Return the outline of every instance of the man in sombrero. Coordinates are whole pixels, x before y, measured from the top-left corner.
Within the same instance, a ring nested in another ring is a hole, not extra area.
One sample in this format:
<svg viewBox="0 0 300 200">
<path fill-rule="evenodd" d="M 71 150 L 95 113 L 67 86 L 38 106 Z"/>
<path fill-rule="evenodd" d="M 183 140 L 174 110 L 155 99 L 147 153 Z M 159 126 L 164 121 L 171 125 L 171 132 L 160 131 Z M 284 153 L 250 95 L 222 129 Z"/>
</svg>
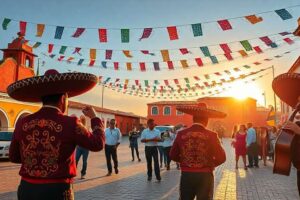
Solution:
<svg viewBox="0 0 300 200">
<path fill-rule="evenodd" d="M 181 170 L 180 191 L 180 199 L 185 200 L 191 200 L 197 197 L 197 200 L 209 200 L 213 198 L 214 177 L 213 172 L 215 167 L 225 162 L 226 156 L 219 139 L 217 133 L 211 131 L 206 128 L 209 118 L 224 118 L 227 114 L 207 108 L 206 104 L 202 103 L 198 103 L 197 105 L 182 105 L 175 108 L 178 110 L 193 116 L 193 125 L 178 132 L 170 152 L 171 159 L 180 163 Z"/>
<path fill-rule="evenodd" d="M 297 70 L 292 73 L 285 73 L 278 76 L 273 80 L 272 86 L 274 91 L 279 98 L 290 106 L 294 108 L 298 105 L 299 107 L 300 101 L 300 69 L 299 66 Z M 292 131 L 295 135 L 292 155 L 292 160 L 293 164 L 297 170 L 297 182 L 299 195 L 300 197 L 300 156 L 299 158 L 300 152 L 300 121 L 293 122 L 289 121 L 283 125 L 283 129 L 287 129 Z M 297 59 L 300 61 L 300 57 Z"/>
<path fill-rule="evenodd" d="M 48 70 L 44 76 L 38 76 L 21 80 L 10 85 L 7 89 L 8 94 L 13 98 L 20 101 L 33 102 L 42 102 L 43 106 L 40 110 L 19 120 L 16 125 L 9 151 L 10 160 L 15 163 L 21 163 L 20 174 L 21 178 L 21 182 L 18 189 L 18 199 L 23 200 L 60 200 L 65 199 L 69 200 L 74 199 L 73 187 L 72 185 L 73 179 L 76 175 L 76 164 L 74 152 L 75 152 L 76 144 L 92 151 L 99 151 L 103 149 L 104 145 L 104 134 L 102 121 L 96 117 L 95 110 L 91 107 L 87 107 L 83 109 L 83 114 L 91 119 L 92 134 L 85 128 L 76 117 L 70 117 L 65 114 L 67 110 L 68 102 L 68 98 L 82 94 L 94 87 L 97 82 L 97 77 L 91 74 L 83 73 L 59 73 L 55 70 Z"/>
</svg>

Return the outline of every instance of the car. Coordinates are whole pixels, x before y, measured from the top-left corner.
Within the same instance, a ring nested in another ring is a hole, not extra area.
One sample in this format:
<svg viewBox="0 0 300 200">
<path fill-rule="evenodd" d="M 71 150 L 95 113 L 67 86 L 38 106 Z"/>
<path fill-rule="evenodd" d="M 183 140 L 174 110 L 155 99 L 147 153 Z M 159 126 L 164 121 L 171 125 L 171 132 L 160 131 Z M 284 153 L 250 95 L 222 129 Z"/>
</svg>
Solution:
<svg viewBox="0 0 300 200">
<path fill-rule="evenodd" d="M 12 137 L 13 132 L 5 131 L 0 131 L 0 158 L 9 158 L 9 149 Z"/>
<path fill-rule="evenodd" d="M 155 126 L 155 130 L 156 129 L 160 131 L 160 133 L 164 133 L 166 130 L 170 130 L 174 129 L 174 126 L 170 125 L 158 125 L 160 126 Z"/>
</svg>

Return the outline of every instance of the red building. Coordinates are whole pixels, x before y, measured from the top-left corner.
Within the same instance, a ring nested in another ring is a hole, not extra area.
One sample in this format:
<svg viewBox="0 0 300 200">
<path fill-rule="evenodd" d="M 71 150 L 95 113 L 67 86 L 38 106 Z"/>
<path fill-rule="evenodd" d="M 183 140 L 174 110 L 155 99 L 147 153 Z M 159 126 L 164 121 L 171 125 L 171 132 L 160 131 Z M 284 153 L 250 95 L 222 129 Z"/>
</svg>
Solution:
<svg viewBox="0 0 300 200">
<path fill-rule="evenodd" d="M 244 100 L 238 100 L 232 97 L 207 97 L 205 98 L 201 98 L 196 101 L 165 101 L 150 103 L 148 105 L 148 118 L 153 118 L 156 124 L 161 125 L 170 125 L 183 124 L 189 126 L 192 124 L 192 117 L 193 116 L 176 111 L 176 106 L 182 104 L 196 104 L 197 102 L 201 102 L 206 103 L 208 107 L 217 110 L 227 113 L 227 117 L 223 119 L 211 119 L 209 122 L 208 127 L 214 130 L 218 127 L 223 127 L 226 136 L 230 136 L 232 129 L 235 124 L 244 124 L 248 122 L 252 122 L 256 126 L 266 126 L 266 120 L 268 115 L 269 109 L 257 109 L 256 100 L 251 98 L 248 98 Z"/>
</svg>

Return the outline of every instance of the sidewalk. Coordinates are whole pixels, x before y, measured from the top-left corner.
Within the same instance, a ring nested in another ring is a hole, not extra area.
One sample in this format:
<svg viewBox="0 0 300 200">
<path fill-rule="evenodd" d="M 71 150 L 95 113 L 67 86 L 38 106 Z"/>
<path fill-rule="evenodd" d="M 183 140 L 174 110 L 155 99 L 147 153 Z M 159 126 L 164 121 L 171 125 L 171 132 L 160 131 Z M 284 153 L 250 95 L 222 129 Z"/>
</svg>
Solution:
<svg viewBox="0 0 300 200">
<path fill-rule="evenodd" d="M 146 165 L 144 156 L 143 145 L 139 146 L 142 162 L 131 162 L 131 155 L 126 136 L 118 151 L 120 170 L 120 174 L 106 177 L 106 165 L 104 152 L 90 153 L 88 164 L 87 176 L 85 180 L 76 179 L 74 186 L 75 191 L 75 196 L 77 200 L 116 199 L 145 199 L 149 200 L 168 199 L 178 199 L 178 190 L 180 175 L 180 171 L 176 170 L 173 163 L 170 171 L 162 170 L 162 180 L 159 184 L 154 178 L 151 183 L 147 181 L 146 170 Z M 250 169 L 246 171 L 242 169 L 242 162 L 240 161 L 241 168 L 235 171 L 234 152 L 230 145 L 229 140 L 224 140 L 224 146 L 227 156 L 227 162 L 215 170 L 215 190 L 214 199 L 219 200 L 234 200 L 238 199 L 245 200 L 294 200 L 299 199 L 297 191 L 295 170 L 293 169 L 290 177 L 275 175 L 272 174 L 272 163 L 268 162 L 268 167 L 261 166 L 257 169 Z M 12 200 L 16 199 L 16 191 L 19 180 L 18 171 L 19 166 L 6 162 L 1 161 L 0 164 L 0 200 Z M 80 161 L 78 173 L 82 167 Z"/>
</svg>

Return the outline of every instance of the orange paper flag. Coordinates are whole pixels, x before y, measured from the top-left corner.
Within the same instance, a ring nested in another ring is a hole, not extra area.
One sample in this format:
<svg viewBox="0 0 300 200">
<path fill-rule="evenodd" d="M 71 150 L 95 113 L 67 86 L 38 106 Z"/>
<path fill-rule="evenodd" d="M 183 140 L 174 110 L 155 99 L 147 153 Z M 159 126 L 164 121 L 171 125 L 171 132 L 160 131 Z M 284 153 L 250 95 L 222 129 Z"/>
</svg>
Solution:
<svg viewBox="0 0 300 200">
<path fill-rule="evenodd" d="M 164 62 L 170 61 L 169 52 L 168 50 L 161 50 L 161 54 Z"/>
<path fill-rule="evenodd" d="M 36 37 L 42 37 L 44 31 L 45 25 L 43 24 L 37 24 L 37 30 Z"/>
<path fill-rule="evenodd" d="M 262 17 L 258 17 L 255 15 L 248 15 L 250 16 L 245 16 L 245 17 L 251 24 L 255 24 L 260 22 L 264 20 L 263 19 Z"/>
<path fill-rule="evenodd" d="M 128 71 L 132 71 L 132 63 L 126 63 L 126 66 Z"/>
<path fill-rule="evenodd" d="M 188 65 L 187 60 L 180 60 L 181 64 L 183 68 L 188 68 Z"/>
<path fill-rule="evenodd" d="M 123 53 L 126 57 L 131 58 L 133 57 L 130 52 L 129 50 L 123 50 Z"/>
<path fill-rule="evenodd" d="M 245 57 L 249 55 L 243 50 L 239 50 L 241 51 L 238 51 L 242 57 Z"/>
<path fill-rule="evenodd" d="M 90 58 L 91 60 L 95 60 L 96 58 L 96 49 L 90 49 Z"/>
</svg>

